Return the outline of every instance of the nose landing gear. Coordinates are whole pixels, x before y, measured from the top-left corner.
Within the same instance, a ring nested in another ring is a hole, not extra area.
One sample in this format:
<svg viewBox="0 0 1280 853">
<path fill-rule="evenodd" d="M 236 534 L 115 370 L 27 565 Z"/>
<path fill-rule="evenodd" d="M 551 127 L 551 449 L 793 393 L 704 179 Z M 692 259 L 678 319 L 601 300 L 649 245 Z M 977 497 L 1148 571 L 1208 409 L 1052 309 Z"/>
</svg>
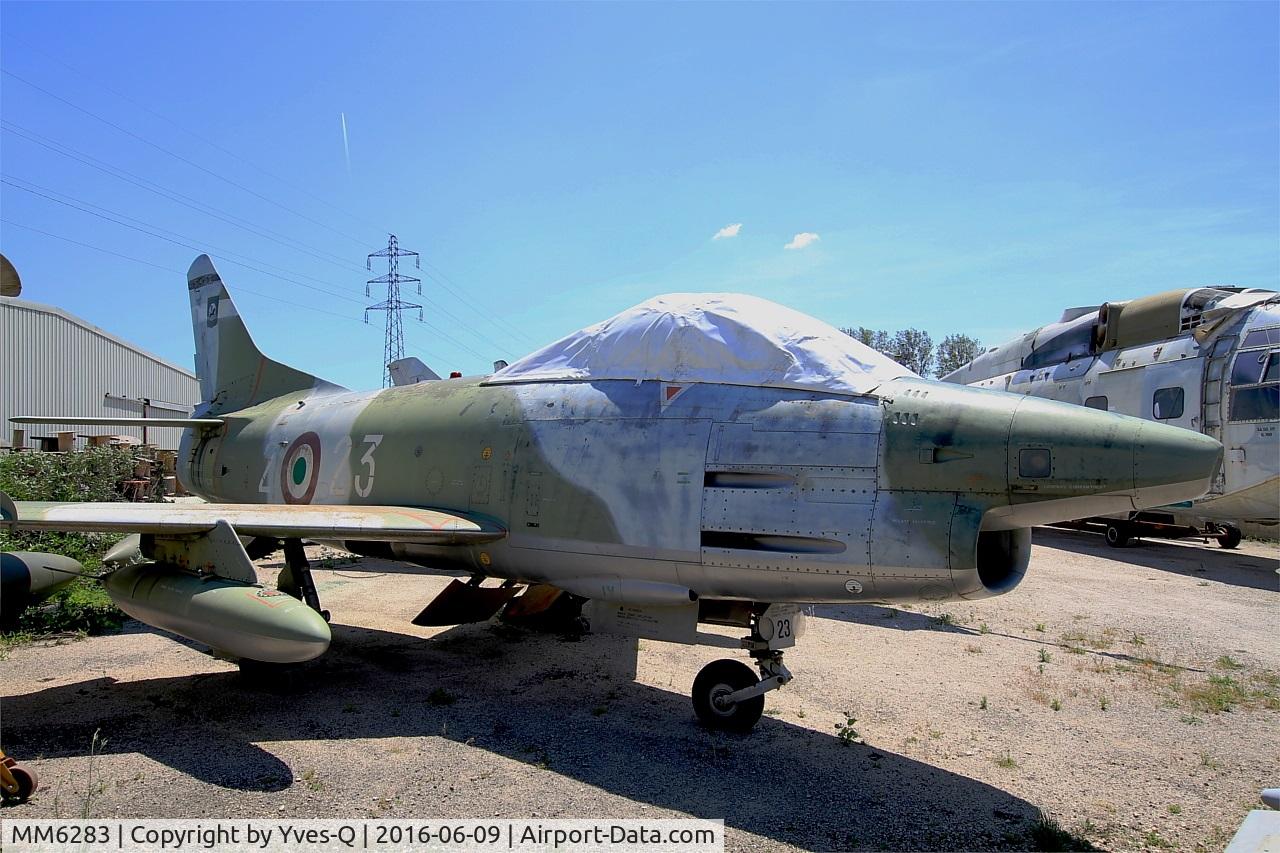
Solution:
<svg viewBox="0 0 1280 853">
<path fill-rule="evenodd" d="M 796 639 L 804 631 L 804 616 L 796 605 L 768 605 L 754 613 L 750 621 L 751 635 L 741 641 L 744 649 L 748 649 L 759 670 L 759 677 L 744 663 L 730 659 L 720 659 L 705 666 L 694 680 L 692 698 L 695 713 L 702 724 L 711 729 L 744 733 L 753 728 L 763 714 L 765 693 L 778 689 L 792 680 L 793 676 L 783 663 L 783 649 L 794 646 Z"/>
</svg>

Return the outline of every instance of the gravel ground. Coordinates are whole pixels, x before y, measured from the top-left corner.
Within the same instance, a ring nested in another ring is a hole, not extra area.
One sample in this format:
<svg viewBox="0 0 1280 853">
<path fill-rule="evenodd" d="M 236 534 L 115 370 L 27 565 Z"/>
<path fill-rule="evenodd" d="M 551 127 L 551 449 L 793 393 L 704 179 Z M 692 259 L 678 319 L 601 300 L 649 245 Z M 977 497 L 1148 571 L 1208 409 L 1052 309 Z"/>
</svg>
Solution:
<svg viewBox="0 0 1280 853">
<path fill-rule="evenodd" d="M 817 607 L 806 635 L 786 659 L 797 680 L 768 698 L 765 719 L 748 737 L 709 733 L 696 726 L 686 692 L 700 666 L 731 651 L 598 636 L 575 641 L 491 624 L 421 630 L 407 621 L 448 581 L 372 560 L 316 571 L 320 593 L 335 617 L 333 649 L 281 685 L 253 689 L 227 664 L 133 622 L 119 635 L 16 649 L 0 665 L 0 721 L 5 749 L 38 770 L 43 786 L 28 804 L 5 810 L 10 817 L 201 817 L 724 817 L 729 849 L 1026 849 L 1039 811 L 1103 849 L 1221 849 L 1266 785 L 1280 783 L 1280 645 L 1276 641 L 1280 550 L 1250 541 L 1234 552 L 1191 544 L 1152 542 L 1116 551 L 1089 533 L 1037 529 L 1029 578 L 1011 594 L 982 602 L 914 608 Z M 859 740 L 849 744 L 836 735 L 849 713 Z M 259 569 L 269 580 L 280 566 L 268 560 Z M 91 757 L 95 731 L 105 740 Z"/>
</svg>

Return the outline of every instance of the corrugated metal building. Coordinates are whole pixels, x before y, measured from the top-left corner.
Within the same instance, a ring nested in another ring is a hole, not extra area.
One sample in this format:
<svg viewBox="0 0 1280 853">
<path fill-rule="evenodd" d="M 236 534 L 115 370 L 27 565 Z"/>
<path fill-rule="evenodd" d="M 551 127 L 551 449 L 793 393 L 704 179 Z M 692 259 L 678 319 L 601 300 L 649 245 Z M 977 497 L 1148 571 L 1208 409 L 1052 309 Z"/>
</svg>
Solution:
<svg viewBox="0 0 1280 853">
<path fill-rule="evenodd" d="M 12 416 L 37 415 L 129 417 L 188 417 L 200 397 L 196 376 L 58 308 L 13 297 L 0 297 L 0 445 L 9 446 L 14 426 L 7 419 Z M 144 439 L 141 428 L 113 427 L 75 427 L 26 424 L 29 447 L 35 437 L 55 435 L 58 430 L 74 430 L 79 436 L 117 434 Z M 148 428 L 144 440 L 162 449 L 177 449 L 182 430 Z M 85 445 L 85 438 L 77 438 L 77 446 Z"/>
</svg>

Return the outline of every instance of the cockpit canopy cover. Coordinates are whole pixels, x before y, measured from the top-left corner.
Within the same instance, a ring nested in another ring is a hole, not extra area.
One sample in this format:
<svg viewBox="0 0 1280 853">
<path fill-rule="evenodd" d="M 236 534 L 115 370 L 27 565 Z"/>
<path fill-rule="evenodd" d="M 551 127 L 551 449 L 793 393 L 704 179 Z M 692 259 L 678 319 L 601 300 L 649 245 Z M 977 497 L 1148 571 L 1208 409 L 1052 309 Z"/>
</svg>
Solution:
<svg viewBox="0 0 1280 853">
<path fill-rule="evenodd" d="M 902 376 L 916 376 L 912 371 L 822 321 L 762 298 L 734 293 L 678 293 L 658 296 L 542 348 L 490 376 L 488 383 L 517 383 L 541 381 L 647 380 L 777 387 L 855 395 L 865 394 L 884 382 Z"/>
</svg>

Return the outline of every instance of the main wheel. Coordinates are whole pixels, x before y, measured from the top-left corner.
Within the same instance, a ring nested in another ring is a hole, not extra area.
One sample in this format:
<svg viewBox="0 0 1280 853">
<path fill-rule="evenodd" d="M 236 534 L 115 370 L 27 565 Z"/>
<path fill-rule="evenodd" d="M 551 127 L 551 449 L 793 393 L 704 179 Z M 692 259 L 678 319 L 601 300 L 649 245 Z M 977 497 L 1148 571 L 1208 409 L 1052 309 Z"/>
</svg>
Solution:
<svg viewBox="0 0 1280 853">
<path fill-rule="evenodd" d="M 1116 523 L 1111 523 L 1106 527 L 1105 538 L 1107 544 L 1113 547 L 1123 547 L 1129 543 L 1131 537 L 1129 531 L 1124 527 Z"/>
<path fill-rule="evenodd" d="M 1242 539 L 1242 533 L 1240 529 L 1234 525 L 1228 524 L 1224 524 L 1218 526 L 1219 534 L 1215 537 L 1222 548 L 1227 549 L 1233 549 L 1238 547 Z"/>
<path fill-rule="evenodd" d="M 732 704 L 724 704 L 723 697 L 738 690 L 755 685 L 760 679 L 749 666 L 733 659 L 722 659 L 710 663 L 701 670 L 695 679 L 692 690 L 692 699 L 695 712 L 701 723 L 709 728 L 726 731 L 743 732 L 750 730 L 762 716 L 764 705 L 764 696 L 760 695 Z"/>
<path fill-rule="evenodd" d="M 35 772 L 19 764 L 13 764 L 8 768 L 18 786 L 17 791 L 3 791 L 3 802 L 10 804 L 19 804 L 27 801 L 30 796 L 38 787 L 38 777 Z"/>
</svg>

